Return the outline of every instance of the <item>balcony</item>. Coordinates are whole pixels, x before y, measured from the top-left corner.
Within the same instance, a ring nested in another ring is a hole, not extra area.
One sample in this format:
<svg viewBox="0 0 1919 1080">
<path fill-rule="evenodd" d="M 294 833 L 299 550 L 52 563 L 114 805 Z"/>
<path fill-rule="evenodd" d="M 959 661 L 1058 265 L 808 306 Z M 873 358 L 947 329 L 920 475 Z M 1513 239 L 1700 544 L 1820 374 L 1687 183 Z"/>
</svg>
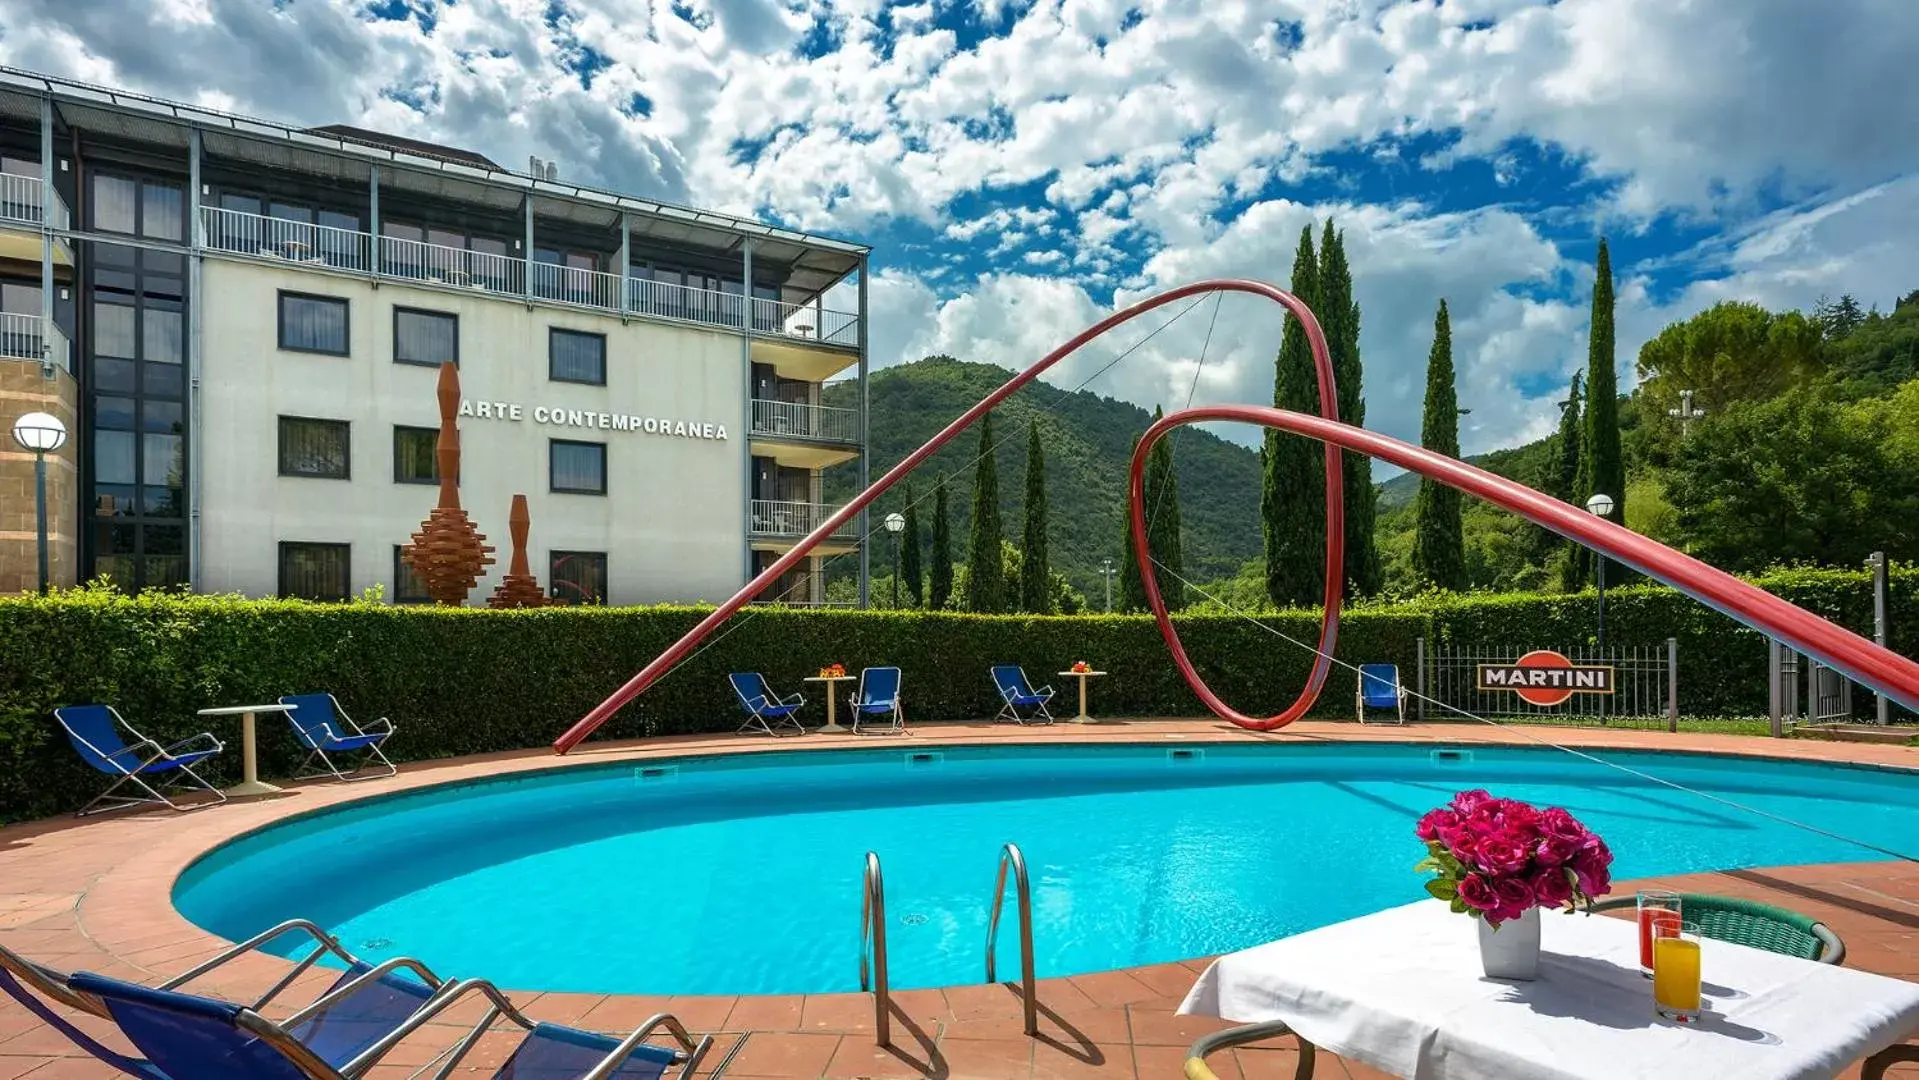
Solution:
<svg viewBox="0 0 1919 1080">
<path fill-rule="evenodd" d="M 627 279 L 624 297 L 619 275 L 434 244 L 207 206 L 200 208 L 207 249 L 320 269 L 547 302 L 625 316 L 666 318 L 744 331 L 749 310 L 754 334 L 792 342 L 856 349 L 860 342 L 861 320 L 858 314 L 833 310 L 818 302 L 802 305 L 758 297 L 749 302 L 742 294 L 636 278 Z"/>
<path fill-rule="evenodd" d="M 842 444 L 857 446 L 861 440 L 858 410 L 793 402 L 756 399 L 751 402 L 751 435 L 770 439 Z"/>
<path fill-rule="evenodd" d="M 0 312 L 0 358 L 18 360 L 43 361 L 56 368 L 70 371 L 67 340 L 57 326 L 46 323 L 40 316 Z"/>
<path fill-rule="evenodd" d="M 783 575 L 751 602 L 757 606 L 823 608 L 849 608 L 854 605 L 849 601 L 832 601 L 827 599 L 828 591 L 824 574 L 816 571 L 795 570 Z"/>
<path fill-rule="evenodd" d="M 749 534 L 756 539 L 795 542 L 807 536 L 839 508 L 833 505 L 793 501 L 753 499 L 750 503 Z M 842 543 L 856 542 L 858 538 L 858 522 L 856 517 L 833 533 L 828 541 Z"/>
<path fill-rule="evenodd" d="M 68 209 L 57 193 L 53 195 L 49 214 L 45 185 L 41 177 L 0 173 L 0 222 L 25 226 L 38 230 L 44 224 L 63 231 L 69 227 Z"/>
</svg>

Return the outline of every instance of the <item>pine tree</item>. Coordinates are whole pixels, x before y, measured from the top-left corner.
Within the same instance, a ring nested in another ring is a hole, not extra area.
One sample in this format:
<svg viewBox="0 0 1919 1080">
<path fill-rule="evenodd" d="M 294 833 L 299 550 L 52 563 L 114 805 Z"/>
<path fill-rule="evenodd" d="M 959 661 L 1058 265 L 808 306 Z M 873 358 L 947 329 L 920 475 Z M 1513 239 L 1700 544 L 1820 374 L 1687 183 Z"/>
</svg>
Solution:
<svg viewBox="0 0 1919 1080">
<path fill-rule="evenodd" d="M 1341 234 L 1330 219 L 1324 228 L 1320 253 L 1320 302 L 1315 308 L 1325 332 L 1334 363 L 1340 420 L 1355 426 L 1364 426 L 1363 367 L 1359 350 L 1360 310 L 1353 298 L 1352 278 Z M 1372 479 L 1372 458 L 1363 453 L 1347 452 L 1343 455 L 1345 596 L 1376 594 L 1383 584 L 1384 570 L 1375 540 L 1376 494 Z"/>
<path fill-rule="evenodd" d="M 1000 517 L 994 446 L 992 438 L 992 415 L 989 411 L 982 419 L 979 461 L 976 467 L 972 518 L 969 540 L 964 602 L 965 609 L 979 613 L 998 613 L 1005 609 L 1005 588 L 1001 550 L 1003 536 Z"/>
<path fill-rule="evenodd" d="M 1139 566 L 1138 550 L 1131 530 L 1131 504 L 1129 500 L 1122 503 L 1121 525 L 1122 533 L 1121 551 L 1125 552 L 1119 567 L 1119 580 L 1114 610 L 1122 612 L 1137 612 L 1145 610 L 1147 606 L 1145 593 Z M 1152 461 L 1148 460 L 1144 491 L 1151 492 Z M 1135 435 L 1126 459 L 1129 463 L 1136 454 L 1140 437 Z M 1150 507 L 1151 503 L 1147 501 L 1143 504 Z"/>
<path fill-rule="evenodd" d="M 904 605 L 909 609 L 921 607 L 924 602 L 923 579 L 921 557 L 921 536 L 911 481 L 908 479 L 905 489 L 904 527 L 899 539 L 899 571 L 905 591 Z"/>
<path fill-rule="evenodd" d="M 928 601 L 928 609 L 941 610 L 947 607 L 951 596 L 954 574 L 950 536 L 947 485 L 942 473 L 936 482 L 934 517 L 931 541 L 932 545 Z"/>
<path fill-rule="evenodd" d="M 1165 606 L 1170 611 L 1183 609 L 1186 600 L 1180 532 L 1181 523 L 1177 482 L 1172 455 L 1172 439 L 1170 435 L 1156 443 L 1149 457 L 1145 487 L 1148 515 L 1148 543 L 1154 566 L 1154 578 Z M 1161 409 L 1155 408 L 1155 422 L 1161 417 Z"/>
<path fill-rule="evenodd" d="M 1582 507 L 1595 492 L 1611 496 L 1614 506 L 1607 519 L 1619 525 L 1626 521 L 1625 473 L 1620 438 L 1614 342 L 1614 293 L 1608 246 L 1603 238 L 1599 242 L 1589 338 L 1589 360 L 1586 384 L 1585 430 L 1579 465 L 1582 481 L 1575 493 L 1575 504 Z M 1583 582 L 1590 575 L 1591 551 L 1579 544 L 1576 548 L 1577 580 Z"/>
<path fill-rule="evenodd" d="M 1460 590 L 1466 586 L 1460 494 L 1456 489 L 1427 478 L 1421 478 L 1415 505 L 1416 524 L 1412 563 L 1420 580 L 1443 589 Z M 1429 358 L 1421 440 L 1425 448 L 1455 459 L 1459 456 L 1457 395 L 1450 345 L 1450 324 L 1447 306 L 1442 299 L 1435 320 L 1434 342 Z"/>
<path fill-rule="evenodd" d="M 1044 457 L 1036 420 L 1029 425 L 1029 443 L 1027 456 L 1022 559 L 1019 585 L 1021 610 L 1038 614 L 1050 613 L 1053 605 L 1047 538 L 1047 505 L 1044 474 Z"/>
<path fill-rule="evenodd" d="M 1323 456 L 1319 442 L 1298 436 L 1268 430 L 1261 453 L 1264 475 L 1261 505 L 1267 591 L 1276 606 L 1316 605 L 1322 597 L 1325 540 Z M 1298 320 L 1288 317 L 1275 367 L 1274 406 L 1303 413 L 1317 413 L 1317 378 L 1305 332 Z M 1312 226 L 1303 228 L 1293 269 L 1291 291 L 1311 309 L 1319 310 L 1319 274 L 1314 254 Z"/>
</svg>

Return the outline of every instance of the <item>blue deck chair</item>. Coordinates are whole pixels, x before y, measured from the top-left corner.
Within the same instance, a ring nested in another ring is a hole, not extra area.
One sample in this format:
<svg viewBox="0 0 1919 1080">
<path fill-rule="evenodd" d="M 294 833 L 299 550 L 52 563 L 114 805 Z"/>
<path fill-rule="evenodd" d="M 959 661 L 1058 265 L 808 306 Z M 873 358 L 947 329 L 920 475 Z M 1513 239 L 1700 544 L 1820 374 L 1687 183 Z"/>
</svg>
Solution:
<svg viewBox="0 0 1919 1080">
<path fill-rule="evenodd" d="M 800 734 L 805 734 L 807 730 L 796 715 L 804 704 L 804 698 L 798 693 L 784 699 L 773 692 L 761 673 L 730 673 L 729 681 L 749 719 L 738 729 L 739 733 L 758 731 L 768 735 L 777 735 L 779 727 L 790 725 Z"/>
<path fill-rule="evenodd" d="M 340 959 L 346 967 L 326 992 L 280 1025 L 288 1035 L 336 1068 L 356 1059 L 375 1043 L 396 1030 L 446 985 L 421 963 L 403 956 L 373 966 L 347 952 L 335 939 L 306 920 L 290 920 L 240 944 L 159 986 L 170 992 L 277 938 L 296 931 L 309 934 L 317 947 L 246 1008 L 258 1014 L 321 958 L 330 954 Z M 0 947 L 0 987 L 97 1059 L 138 1076 L 157 1076 L 146 1063 L 107 1051 L 73 1025 L 50 1019 L 23 990 L 27 985 L 46 998 L 76 1010 L 111 1019 L 104 1000 L 75 990 L 69 977 Z"/>
<path fill-rule="evenodd" d="M 351 720 L 329 692 L 281 696 L 279 704 L 295 706 L 287 715 L 299 741 L 310 751 L 295 777 L 332 776 L 341 782 L 393 776 L 398 770 L 382 751 L 383 742 L 395 733 L 391 721 L 384 717 L 362 728 Z M 333 763 L 330 753 L 356 753 L 360 755 L 353 768 L 343 771 Z M 384 772 L 356 775 L 376 761 L 385 768 Z"/>
<path fill-rule="evenodd" d="M 849 699 L 852 712 L 852 731 L 860 734 L 862 718 L 884 716 L 890 718 L 881 730 L 893 733 L 905 733 L 904 716 L 900 693 L 901 673 L 898 667 L 869 667 L 863 669 L 856 692 Z"/>
<path fill-rule="evenodd" d="M 1397 710 L 1399 724 L 1405 722 L 1405 694 L 1399 680 L 1396 664 L 1361 664 L 1356 699 L 1357 720 L 1361 723 L 1365 723 L 1365 713 L 1368 708 Z"/>
<path fill-rule="evenodd" d="M 77 753 L 88 766 L 115 779 L 106 790 L 76 813 L 80 816 L 128 805 L 162 805 L 177 811 L 186 810 L 162 793 L 165 789 L 204 790 L 223 803 L 227 798 L 194 771 L 193 766 L 223 750 L 223 745 L 211 733 L 202 733 L 165 747 L 135 730 L 110 706 L 97 704 L 56 708 L 54 714 Z M 123 795 L 116 792 L 127 783 L 146 793 L 142 795 Z"/>
<path fill-rule="evenodd" d="M 1050 725 L 1054 720 L 1046 706 L 1055 692 L 1050 686 L 1032 688 L 1022 668 L 1015 665 L 999 665 L 991 668 L 992 678 L 1004 703 L 994 721 L 1007 720 L 1021 724 L 1042 721 Z M 1023 708 L 1032 710 L 1031 717 L 1023 717 L 1019 711 Z"/>
<path fill-rule="evenodd" d="M 448 985 L 398 1028 L 373 1042 L 352 1059 L 336 1066 L 289 1030 L 242 1005 L 134 984 L 83 972 L 70 978 L 72 990 L 99 999 L 120 1029 L 153 1067 L 172 1080 L 355 1080 L 476 984 L 488 990 L 495 1007 L 454 1047 L 427 1065 L 441 1064 L 435 1077 L 448 1077 L 502 1013 L 527 1030 L 519 1046 L 493 1076 L 498 1080 L 603 1080 L 661 1080 L 670 1066 L 686 1063 L 679 1076 L 688 1078 L 711 1041 L 694 1043 L 677 1021 L 662 1013 L 624 1041 L 531 1021 L 488 984 L 473 979 Z M 645 1043 L 645 1039 L 663 1028 L 685 1047 L 680 1051 Z"/>
<path fill-rule="evenodd" d="M 67 1018 L 47 1005 L 41 998 L 50 999 L 75 1010 L 99 1015 L 104 1013 L 104 1004 L 77 994 L 67 986 L 66 977 L 35 964 L 0 946 L 0 991 L 11 997 L 42 1022 L 62 1035 L 94 1059 L 141 1080 L 172 1080 L 166 1074 L 146 1061 L 119 1053 L 103 1045 Z"/>
</svg>

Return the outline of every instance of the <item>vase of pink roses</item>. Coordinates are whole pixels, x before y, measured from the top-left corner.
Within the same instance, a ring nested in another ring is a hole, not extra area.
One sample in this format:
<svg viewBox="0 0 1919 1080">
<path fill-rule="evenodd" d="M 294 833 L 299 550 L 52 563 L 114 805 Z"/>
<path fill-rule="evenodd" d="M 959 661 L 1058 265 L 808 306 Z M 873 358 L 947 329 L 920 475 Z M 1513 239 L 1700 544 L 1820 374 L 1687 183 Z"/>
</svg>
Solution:
<svg viewBox="0 0 1919 1080">
<path fill-rule="evenodd" d="M 1612 854 L 1602 840 L 1561 807 L 1540 810 L 1521 801 L 1494 797 L 1482 789 L 1458 793 L 1447 805 L 1430 811 L 1417 822 L 1416 835 L 1427 844 L 1428 854 L 1414 869 L 1438 873 L 1424 884 L 1430 894 L 1477 920 L 1483 969 L 1489 978 L 1528 980 L 1537 976 L 1540 908 L 1574 910 L 1609 892 Z"/>
</svg>

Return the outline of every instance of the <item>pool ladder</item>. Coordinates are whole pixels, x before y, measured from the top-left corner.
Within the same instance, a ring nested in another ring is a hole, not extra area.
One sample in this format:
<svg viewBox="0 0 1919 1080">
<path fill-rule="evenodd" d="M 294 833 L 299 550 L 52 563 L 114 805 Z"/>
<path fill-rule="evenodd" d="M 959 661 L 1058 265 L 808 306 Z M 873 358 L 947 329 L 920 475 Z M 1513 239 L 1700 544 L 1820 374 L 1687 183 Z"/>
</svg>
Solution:
<svg viewBox="0 0 1919 1080">
<path fill-rule="evenodd" d="M 1015 843 L 1007 843 L 1002 850 L 987 932 L 985 963 L 985 981 L 989 984 L 996 982 L 996 944 L 1009 868 L 1015 881 L 1021 945 L 1021 992 L 1025 1033 L 1029 1036 L 1038 1036 L 1036 988 L 1030 882 L 1022 852 Z"/>
<path fill-rule="evenodd" d="M 870 989 L 875 993 L 877 1043 L 881 1046 L 890 1046 L 890 998 L 888 976 L 883 875 L 879 858 L 876 853 L 869 851 L 866 856 L 864 875 L 859 964 L 860 985 L 862 993 Z"/>
</svg>

